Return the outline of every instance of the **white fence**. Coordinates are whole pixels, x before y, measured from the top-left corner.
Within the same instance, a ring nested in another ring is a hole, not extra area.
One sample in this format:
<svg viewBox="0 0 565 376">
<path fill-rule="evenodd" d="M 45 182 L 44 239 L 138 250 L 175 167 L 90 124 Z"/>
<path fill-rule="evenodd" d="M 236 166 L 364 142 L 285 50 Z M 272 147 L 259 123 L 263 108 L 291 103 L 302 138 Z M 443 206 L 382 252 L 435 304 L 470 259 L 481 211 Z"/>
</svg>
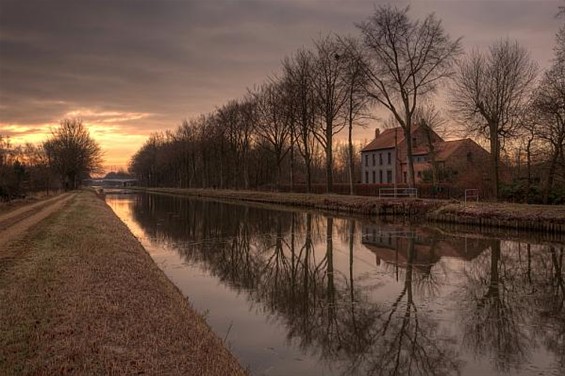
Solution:
<svg viewBox="0 0 565 376">
<path fill-rule="evenodd" d="M 478 202 L 479 200 L 479 189 L 466 189 L 465 192 L 465 205 L 466 203 L 471 201 Z"/>
<path fill-rule="evenodd" d="M 418 198 L 418 188 L 379 188 L 379 198 L 396 198 L 403 197 Z"/>
</svg>

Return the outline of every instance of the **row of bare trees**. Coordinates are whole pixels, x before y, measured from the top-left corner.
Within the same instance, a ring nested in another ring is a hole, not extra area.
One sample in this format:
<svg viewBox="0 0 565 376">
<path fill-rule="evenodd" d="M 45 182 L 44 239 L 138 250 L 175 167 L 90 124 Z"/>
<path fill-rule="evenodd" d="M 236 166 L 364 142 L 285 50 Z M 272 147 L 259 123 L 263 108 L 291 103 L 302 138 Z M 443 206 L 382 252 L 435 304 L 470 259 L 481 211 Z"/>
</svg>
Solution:
<svg viewBox="0 0 565 376">
<path fill-rule="evenodd" d="M 354 167 L 359 158 L 353 144 L 353 129 L 366 124 L 374 108 L 384 108 L 389 112 L 394 125 L 402 129 L 407 148 L 408 186 L 415 185 L 411 133 L 415 122 L 423 120 L 433 126 L 427 119 L 420 119 L 423 109 L 440 87 L 447 84 L 453 118 L 466 127 L 468 133 L 487 141 L 490 146 L 495 197 L 499 197 L 501 155 L 523 150 L 516 146 L 527 134 L 531 139 L 526 152 L 529 164 L 534 147 L 549 152 L 547 173 L 545 177 L 546 196 L 565 170 L 564 156 L 565 80 L 563 63 L 565 31 L 558 33 L 554 65 L 539 79 L 538 69 L 528 52 L 516 42 L 504 40 L 493 43 L 487 51 L 474 50 L 462 58 L 460 39 L 452 39 L 433 14 L 419 20 L 410 19 L 407 8 L 381 6 L 365 21 L 357 25 L 361 35 L 357 38 L 329 35 L 316 40 L 312 49 L 300 49 L 282 60 L 282 69 L 263 84 L 251 89 L 243 98 L 231 101 L 211 113 L 184 123 L 176 131 L 152 136 L 131 160 L 130 169 L 145 185 L 170 185 L 184 187 L 250 188 L 265 185 L 280 186 L 285 183 L 291 186 L 301 182 L 310 193 L 313 181 L 325 179 L 326 191 L 333 192 L 336 170 L 345 171 L 351 194 L 359 173 Z M 335 161 L 336 135 L 344 130 L 348 132 L 345 163 Z"/>
<path fill-rule="evenodd" d="M 0 135 L 0 201 L 7 200 L 23 196 L 29 191 L 48 191 L 52 185 L 53 178 L 46 155 L 42 148 L 29 143 L 25 145 L 13 145 L 8 137 Z"/>
<path fill-rule="evenodd" d="M 131 171 L 147 185 L 168 184 L 187 186 L 249 187 L 260 183 L 283 184 L 283 166 L 289 183 L 292 187 L 297 179 L 311 191 L 314 163 L 321 151 L 323 155 L 326 189 L 332 193 L 334 182 L 336 134 L 348 129 L 347 163 L 339 167 L 347 169 L 351 194 L 357 174 L 354 168 L 356 157 L 352 134 L 354 126 L 363 125 L 373 105 L 380 104 L 388 109 L 402 128 L 409 143 L 414 114 L 417 110 L 420 97 L 433 93 L 441 81 L 452 73 L 452 65 L 460 51 L 459 40 L 453 40 L 445 33 L 440 21 L 431 14 L 423 20 L 410 20 L 407 9 L 384 6 L 377 9 L 372 17 L 357 26 L 361 32 L 361 38 L 344 37 L 329 35 L 315 40 L 313 49 L 301 49 L 283 60 L 281 72 L 237 101 L 231 101 L 210 114 L 185 123 L 173 133 L 152 136 L 131 160 Z M 409 185 L 414 185 L 413 167 L 410 159 Z M 252 169 L 254 173 L 254 182 L 249 175 Z M 254 155 L 260 157 L 251 165 Z M 165 171 L 174 176 L 164 175 Z"/>
<path fill-rule="evenodd" d="M 555 186 L 556 178 L 563 182 L 565 178 L 565 161 L 563 152 L 565 143 L 565 61 L 559 56 L 565 48 L 563 40 L 558 38 L 555 58 L 552 66 L 538 78 L 538 70 L 536 64 L 531 60 L 527 51 L 516 43 L 506 40 L 493 44 L 487 52 L 473 51 L 468 58 L 459 63 L 451 103 L 459 111 L 458 115 L 469 131 L 489 142 L 493 165 L 495 196 L 499 197 L 501 157 L 501 153 L 514 154 L 516 160 L 526 159 L 527 192 L 533 180 L 532 175 L 533 164 L 546 167 L 545 180 L 543 184 L 544 200 L 547 204 L 549 194 Z"/>
<path fill-rule="evenodd" d="M 335 172 L 342 175 L 345 170 L 352 185 L 355 174 L 355 155 L 357 151 L 350 135 L 347 148 L 335 143 L 334 136 L 349 124 L 350 134 L 353 126 L 359 123 L 369 104 L 369 99 L 360 95 L 360 73 L 349 56 L 344 53 L 344 42 L 335 37 L 328 36 L 316 42 L 315 50 L 300 50 L 283 61 L 283 69 L 279 76 L 270 78 L 267 82 L 250 90 L 242 99 L 231 101 L 207 115 L 185 122 L 173 132 L 152 135 L 132 159 L 130 169 L 144 184 L 191 187 L 250 188 L 269 184 L 279 186 L 286 182 L 292 186 L 297 182 L 305 184 L 310 192 L 313 181 L 319 181 L 321 164 L 325 164 L 325 173 L 328 191 L 332 190 Z"/>
</svg>

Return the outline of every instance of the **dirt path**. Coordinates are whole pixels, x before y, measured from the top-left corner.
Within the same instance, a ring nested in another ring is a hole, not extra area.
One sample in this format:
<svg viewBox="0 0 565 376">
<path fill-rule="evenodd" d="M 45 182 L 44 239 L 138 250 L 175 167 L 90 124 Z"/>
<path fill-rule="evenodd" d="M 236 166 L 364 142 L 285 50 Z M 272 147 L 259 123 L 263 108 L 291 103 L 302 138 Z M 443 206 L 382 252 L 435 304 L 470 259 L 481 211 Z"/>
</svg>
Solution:
<svg viewBox="0 0 565 376">
<path fill-rule="evenodd" d="M 52 198 L 19 208 L 8 213 L 0 215 L 0 259 L 4 254 L 3 246 L 23 234 L 27 230 L 59 210 L 70 200 L 76 195 L 72 193 L 66 193 Z"/>
</svg>

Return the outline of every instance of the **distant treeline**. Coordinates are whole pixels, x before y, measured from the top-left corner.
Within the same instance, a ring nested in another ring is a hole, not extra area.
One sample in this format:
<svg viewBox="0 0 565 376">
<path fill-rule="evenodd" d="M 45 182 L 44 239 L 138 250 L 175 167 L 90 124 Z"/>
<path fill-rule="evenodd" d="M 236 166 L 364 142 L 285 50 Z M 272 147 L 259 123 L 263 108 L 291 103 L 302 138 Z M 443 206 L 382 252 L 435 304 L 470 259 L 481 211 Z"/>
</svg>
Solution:
<svg viewBox="0 0 565 376">
<path fill-rule="evenodd" d="M 63 189 L 68 190 L 76 189 L 80 186 L 82 179 L 87 178 L 89 174 L 100 170 L 102 161 L 102 155 L 100 147 L 90 136 L 82 121 L 78 119 L 64 119 L 53 132 L 50 138 L 39 145 L 28 144 L 15 146 L 10 142 L 10 138 L 0 134 L 0 201 L 7 201 L 17 198 L 25 197 L 28 193 Z"/>
<path fill-rule="evenodd" d="M 553 66 L 541 74 L 527 51 L 516 42 L 505 40 L 495 41 L 486 51 L 475 50 L 463 55 L 460 40 L 451 38 L 434 14 L 419 20 L 410 19 L 407 9 L 384 6 L 375 9 L 374 14 L 358 25 L 360 37 L 346 37 L 332 34 L 315 40 L 312 49 L 302 48 L 283 59 L 281 70 L 261 85 L 249 90 L 242 98 L 230 101 L 208 114 L 186 121 L 174 131 L 152 135 L 132 159 L 129 168 L 142 184 L 150 186 L 252 188 L 304 185 L 309 193 L 313 184 L 325 183 L 327 192 L 334 192 L 334 183 L 349 183 L 349 192 L 354 193 L 354 183 L 359 181 L 359 145 L 353 145 L 352 138 L 353 130 L 366 124 L 377 106 L 390 112 L 388 126 L 402 127 L 407 145 L 408 186 L 415 186 L 411 139 L 412 125 L 421 122 L 440 133 L 458 122 L 468 133 L 488 144 L 492 159 L 490 189 L 495 199 L 503 196 L 501 166 L 515 168 L 513 176 L 526 192 L 524 200 L 529 200 L 529 192 L 536 187 L 540 201 L 549 202 L 550 193 L 565 184 L 565 27 L 557 34 Z M 445 90 L 452 122 L 448 120 L 430 103 L 438 89 Z M 347 143 L 336 143 L 335 135 L 347 131 Z"/>
</svg>

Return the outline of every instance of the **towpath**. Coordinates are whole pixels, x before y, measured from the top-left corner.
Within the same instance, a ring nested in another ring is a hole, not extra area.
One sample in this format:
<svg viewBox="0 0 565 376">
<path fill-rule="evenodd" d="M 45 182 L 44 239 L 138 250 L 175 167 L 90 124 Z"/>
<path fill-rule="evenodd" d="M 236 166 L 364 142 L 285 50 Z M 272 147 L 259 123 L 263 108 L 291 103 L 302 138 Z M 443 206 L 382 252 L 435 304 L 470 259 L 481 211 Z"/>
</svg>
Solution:
<svg viewBox="0 0 565 376">
<path fill-rule="evenodd" d="M 0 215 L 0 257 L 3 257 L 2 247 L 6 244 L 24 233 L 30 228 L 61 209 L 66 203 L 73 198 L 75 194 L 71 193 L 65 193 L 46 200 L 40 201 L 33 204 L 27 205 L 14 210 Z"/>
</svg>

